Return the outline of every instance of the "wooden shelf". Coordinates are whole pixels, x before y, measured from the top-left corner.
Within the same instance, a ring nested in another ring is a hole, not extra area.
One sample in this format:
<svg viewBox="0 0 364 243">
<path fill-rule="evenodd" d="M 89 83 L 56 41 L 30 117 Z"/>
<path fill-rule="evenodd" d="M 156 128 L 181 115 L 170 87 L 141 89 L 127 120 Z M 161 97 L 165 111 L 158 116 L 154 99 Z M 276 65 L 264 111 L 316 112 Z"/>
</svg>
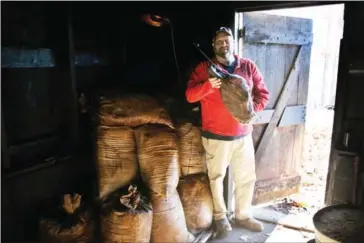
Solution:
<svg viewBox="0 0 364 243">
<path fill-rule="evenodd" d="M 51 157 L 43 161 L 42 163 L 26 168 L 13 172 L 8 173 L 3 175 L 2 178 L 2 180 L 7 180 L 20 176 L 27 174 L 43 169 L 50 167 L 63 162 L 67 161 L 72 157 L 68 156 L 66 157 L 59 158 L 53 157 Z"/>
</svg>

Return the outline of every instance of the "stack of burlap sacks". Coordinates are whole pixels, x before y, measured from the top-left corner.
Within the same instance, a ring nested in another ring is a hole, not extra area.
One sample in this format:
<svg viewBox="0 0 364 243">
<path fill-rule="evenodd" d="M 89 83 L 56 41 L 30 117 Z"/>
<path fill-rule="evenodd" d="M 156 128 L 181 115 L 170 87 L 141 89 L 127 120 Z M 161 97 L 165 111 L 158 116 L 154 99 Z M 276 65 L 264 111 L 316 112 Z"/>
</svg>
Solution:
<svg viewBox="0 0 364 243">
<path fill-rule="evenodd" d="M 149 190 L 143 195 L 145 204 L 150 203 L 151 209 L 140 212 L 137 206 L 136 210 L 109 210 L 101 215 L 101 236 L 102 242 L 185 242 L 194 242 L 198 234 L 210 228 L 212 223 L 213 204 L 205 166 L 200 134 L 200 129 L 187 122 L 173 124 L 166 110 L 152 97 L 141 95 L 131 95 L 114 98 L 107 97 L 103 99 L 98 112 L 99 124 L 97 138 L 97 162 L 99 194 L 101 200 L 107 200 L 114 191 L 138 182 L 138 177 Z"/>
<path fill-rule="evenodd" d="M 96 159 L 98 192 L 98 201 L 100 206 L 100 240 L 96 240 L 93 233 L 96 219 L 91 217 L 92 213 L 89 206 L 82 206 L 80 194 L 65 195 L 61 206 L 58 210 L 62 216 L 56 215 L 50 218 L 43 218 L 40 223 L 41 234 L 41 242 L 74 242 L 81 243 L 94 242 L 111 243 L 134 242 L 184 242 L 201 242 L 201 235 L 211 231 L 213 212 L 213 204 L 204 159 L 204 155 L 201 139 L 200 129 L 188 122 L 180 122 L 174 125 L 168 113 L 154 98 L 143 95 L 131 95 L 122 97 L 114 96 L 103 97 L 97 110 L 98 124 L 96 131 Z M 147 190 L 143 191 L 143 185 Z"/>
</svg>

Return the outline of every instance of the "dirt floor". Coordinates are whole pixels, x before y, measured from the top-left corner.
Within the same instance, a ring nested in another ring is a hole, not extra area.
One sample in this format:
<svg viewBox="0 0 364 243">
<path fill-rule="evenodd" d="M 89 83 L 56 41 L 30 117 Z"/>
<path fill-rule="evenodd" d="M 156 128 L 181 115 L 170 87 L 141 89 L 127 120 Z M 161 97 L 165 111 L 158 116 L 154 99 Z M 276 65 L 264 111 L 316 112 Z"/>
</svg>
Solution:
<svg viewBox="0 0 364 243">
<path fill-rule="evenodd" d="M 291 197 L 291 199 L 300 202 L 313 214 L 322 207 L 324 206 L 324 200 L 326 185 L 326 180 L 327 176 L 330 151 L 333 122 L 334 111 L 332 110 L 321 108 L 323 109 L 315 109 L 308 114 L 308 119 L 306 125 L 304 143 L 301 166 L 302 172 L 302 181 L 300 193 Z"/>
<path fill-rule="evenodd" d="M 264 232 L 255 233 L 241 228 L 235 228 L 233 225 L 233 230 L 228 236 L 223 238 L 210 240 L 209 243 L 226 242 L 232 243 L 239 242 L 245 242 L 264 243 L 262 242 L 268 243 L 272 242 L 279 243 L 287 242 L 292 243 L 292 242 L 299 243 L 305 243 L 312 239 L 313 239 L 313 234 L 308 233 L 300 231 L 290 229 L 280 226 L 273 224 L 264 223 Z"/>
</svg>

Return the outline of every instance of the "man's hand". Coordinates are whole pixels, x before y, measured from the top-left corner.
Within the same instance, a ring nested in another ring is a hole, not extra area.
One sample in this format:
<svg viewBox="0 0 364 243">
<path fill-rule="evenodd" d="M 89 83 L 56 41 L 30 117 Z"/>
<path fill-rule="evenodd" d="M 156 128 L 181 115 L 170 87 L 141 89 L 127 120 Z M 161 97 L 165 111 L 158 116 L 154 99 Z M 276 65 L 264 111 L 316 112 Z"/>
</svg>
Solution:
<svg viewBox="0 0 364 243">
<path fill-rule="evenodd" d="M 209 78 L 208 80 L 213 88 L 220 88 L 221 84 L 221 80 L 215 77 L 213 78 Z"/>
</svg>

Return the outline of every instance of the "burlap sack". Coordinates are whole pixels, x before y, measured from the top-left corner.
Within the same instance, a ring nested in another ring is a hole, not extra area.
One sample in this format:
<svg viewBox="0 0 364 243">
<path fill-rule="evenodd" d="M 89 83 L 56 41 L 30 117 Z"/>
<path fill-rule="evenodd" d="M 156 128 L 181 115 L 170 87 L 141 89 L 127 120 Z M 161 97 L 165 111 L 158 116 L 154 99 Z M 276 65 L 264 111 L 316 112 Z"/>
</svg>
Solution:
<svg viewBox="0 0 364 243">
<path fill-rule="evenodd" d="M 213 203 L 212 196 L 210 188 L 208 176 L 205 174 L 195 174 L 197 175 L 192 175 L 181 178 L 178 187 L 178 192 L 182 203 L 187 225 L 188 231 L 194 234 L 197 234 L 207 229 L 212 225 L 213 219 Z"/>
<path fill-rule="evenodd" d="M 180 172 L 180 168 L 178 160 L 178 151 L 177 136 L 173 130 L 164 126 L 163 127 L 150 125 L 146 125 L 139 128 L 135 131 L 138 150 L 138 158 L 142 179 L 148 188 L 155 192 L 165 196 L 170 196 L 177 189 Z"/>
<path fill-rule="evenodd" d="M 177 190 L 175 190 L 169 197 L 165 197 L 157 194 L 158 193 L 151 192 L 151 198 L 153 209 L 153 217 L 151 237 L 151 243 L 163 242 L 168 243 L 172 243 L 177 242 L 186 243 L 193 242 L 194 237 L 188 230 L 186 224 L 183 208 Z"/>
<path fill-rule="evenodd" d="M 100 198 L 104 198 L 112 192 L 131 183 L 136 178 L 138 171 L 137 151 L 134 132 L 131 128 L 125 127 L 115 127 L 99 126 L 97 132 L 97 166 L 98 176 L 99 194 Z"/>
<path fill-rule="evenodd" d="M 133 242 L 140 243 L 150 242 L 153 214 L 151 203 L 148 199 L 140 194 L 135 186 L 130 186 L 129 189 L 128 194 L 125 193 L 118 198 L 113 197 L 108 201 L 103 204 L 101 215 L 101 243 L 131 243 Z"/>
<path fill-rule="evenodd" d="M 249 123 L 255 115 L 253 104 L 253 100 L 251 94 L 251 90 L 246 80 L 242 77 L 238 75 L 225 73 L 227 74 L 222 75 L 216 71 L 216 69 L 211 65 L 208 70 L 211 77 L 217 77 L 221 79 L 221 84 L 220 89 L 221 95 L 223 102 L 232 115 L 238 122 L 243 123 Z"/>
<path fill-rule="evenodd" d="M 99 123 L 104 125 L 113 126 L 126 126 L 135 127 L 146 124 L 160 124 L 168 126 L 174 128 L 173 124 L 166 109 L 159 104 L 157 100 L 149 96 L 138 94 L 128 94 L 130 95 L 114 96 L 106 96 L 102 97 L 100 103 L 99 107 L 98 114 Z"/>
<path fill-rule="evenodd" d="M 187 176 L 192 174 L 207 173 L 206 165 L 204 157 L 204 149 L 202 144 L 201 133 L 200 129 L 191 123 L 185 122 L 177 125 L 177 131 L 179 139 L 179 160 L 181 167 L 181 176 Z"/>
<path fill-rule="evenodd" d="M 49 215 L 42 217 L 39 224 L 40 236 L 40 241 L 43 243 L 67 243 L 71 242 L 78 243 L 89 243 L 93 242 L 94 222 L 92 218 L 91 209 L 81 202 L 81 195 L 75 193 L 72 197 L 70 194 L 65 194 L 63 198 L 62 206 L 52 211 Z"/>
</svg>

